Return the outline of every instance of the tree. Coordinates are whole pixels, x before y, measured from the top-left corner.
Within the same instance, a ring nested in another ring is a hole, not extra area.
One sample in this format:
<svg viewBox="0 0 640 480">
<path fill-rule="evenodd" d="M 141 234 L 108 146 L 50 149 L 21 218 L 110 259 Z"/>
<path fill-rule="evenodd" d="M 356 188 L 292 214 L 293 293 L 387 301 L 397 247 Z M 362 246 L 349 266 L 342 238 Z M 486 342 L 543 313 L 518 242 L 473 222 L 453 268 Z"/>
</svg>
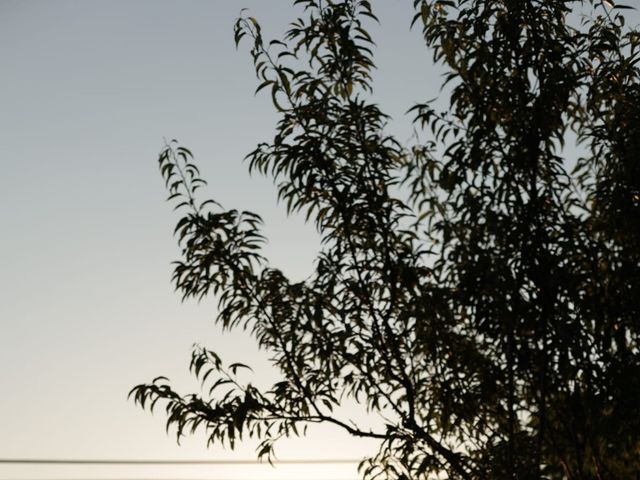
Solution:
<svg viewBox="0 0 640 480">
<path fill-rule="evenodd" d="M 275 440 L 300 433 L 311 423 L 330 423 L 358 437 L 380 439 L 380 450 L 361 465 L 362 474 L 370 478 L 529 479 L 628 479 L 640 476 L 640 222 L 640 32 L 625 26 L 624 8 L 609 1 L 471 0 L 415 0 L 413 23 L 421 26 L 428 49 L 445 69 L 449 108 L 441 114 L 429 102 L 412 107 L 416 123 L 430 138 L 406 147 L 383 131 L 387 118 L 372 101 L 373 42 L 365 26 L 376 18 L 367 0 L 297 0 L 307 15 L 293 22 L 283 39 L 265 42 L 257 20 L 243 15 L 235 26 L 236 44 L 249 38 L 260 90 L 269 90 L 280 117 L 272 143 L 258 145 L 247 157 L 250 169 L 273 178 L 286 211 L 304 213 L 323 238 L 311 277 L 294 284 L 261 255 L 261 218 L 254 213 L 226 210 L 212 200 L 200 202 L 194 193 L 203 182 L 189 150 L 172 141 L 158 157 L 170 194 L 184 213 L 175 230 L 184 254 L 172 278 L 185 298 L 214 294 L 219 300 L 218 322 L 226 328 L 248 328 L 261 347 L 269 351 L 282 378 L 265 392 L 237 380 L 240 364 L 225 365 L 214 352 L 199 348 L 192 355 L 191 370 L 210 387 L 208 396 L 177 394 L 163 377 L 130 392 L 143 408 L 162 403 L 178 436 L 205 428 L 210 442 L 232 446 L 246 434 L 262 439 L 257 455 L 271 458 Z M 380 431 L 367 430 L 333 413 L 335 407 L 351 398 L 385 419 Z M 580 150 L 563 147 L 577 138 Z"/>
</svg>

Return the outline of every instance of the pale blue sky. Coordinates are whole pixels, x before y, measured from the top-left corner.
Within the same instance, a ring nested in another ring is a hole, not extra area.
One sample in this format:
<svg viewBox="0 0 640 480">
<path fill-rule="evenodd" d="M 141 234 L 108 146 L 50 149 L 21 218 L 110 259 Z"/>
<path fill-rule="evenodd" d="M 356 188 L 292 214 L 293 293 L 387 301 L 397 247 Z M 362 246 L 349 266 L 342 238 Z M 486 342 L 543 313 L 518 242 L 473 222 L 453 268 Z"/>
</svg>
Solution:
<svg viewBox="0 0 640 480">
<path fill-rule="evenodd" d="M 274 264 L 296 278 L 307 275 L 318 243 L 314 230 L 297 218 L 287 218 L 277 206 L 270 181 L 248 176 L 241 159 L 261 140 L 270 138 L 275 118 L 268 95 L 253 97 L 256 81 L 246 46 L 235 51 L 231 25 L 243 6 L 262 22 L 267 35 L 280 35 L 295 14 L 287 0 L 168 1 L 164 0 L 6 1 L 0 1 L 0 226 L 0 386 L 0 457 L 219 458 L 253 458 L 253 443 L 235 452 L 204 449 L 201 437 L 176 447 L 174 437 L 165 435 L 163 415 L 150 416 L 125 399 L 131 387 L 163 373 L 186 393 L 198 387 L 186 374 L 192 343 L 197 342 L 219 351 L 226 360 L 246 360 L 256 369 L 257 382 L 267 382 L 272 374 L 265 359 L 242 334 L 222 335 L 212 324 L 215 301 L 182 304 L 170 283 L 171 265 L 179 254 L 171 234 L 176 218 L 168 204 L 155 159 L 165 137 L 178 139 L 193 150 L 210 185 L 206 191 L 227 206 L 255 210 L 266 219 L 267 251 Z M 437 95 L 439 81 L 417 31 L 410 32 L 411 2 L 407 0 L 374 1 L 383 25 L 370 27 L 378 43 L 375 97 L 397 121 L 390 128 L 404 140 L 411 135 L 410 123 L 403 114 L 413 103 Z M 248 478 L 286 478 L 305 474 L 306 478 L 354 478 L 354 467 L 283 467 L 277 470 L 179 468 L 25 467 L 0 465 L 0 478 L 89 478 L 162 476 Z M 278 451 L 281 458 L 359 457 L 372 451 L 372 446 L 330 429 L 315 429 L 307 440 L 284 443 Z"/>
<path fill-rule="evenodd" d="M 192 343 L 197 342 L 219 351 L 225 360 L 250 362 L 257 374 L 253 382 L 266 384 L 273 376 L 266 359 L 243 334 L 223 335 L 212 323 L 215 301 L 182 304 L 170 283 L 171 263 L 179 253 L 171 234 L 176 218 L 168 204 L 155 159 L 165 137 L 179 139 L 195 153 L 210 186 L 205 190 L 226 206 L 255 210 L 266 219 L 267 251 L 273 263 L 295 278 L 308 274 L 318 242 L 312 228 L 278 210 L 270 181 L 248 176 L 241 160 L 259 141 L 269 139 L 276 119 L 268 95 L 253 97 L 256 81 L 246 46 L 235 51 L 231 25 L 243 6 L 262 22 L 266 35 L 278 36 L 295 14 L 288 0 L 110 0 L 0 0 L 0 449 L 0 457 L 61 458 L 253 458 L 255 444 L 247 444 L 235 452 L 204 448 L 202 438 L 187 440 L 178 448 L 173 437 L 165 435 L 163 414 L 152 416 L 125 400 L 131 386 L 165 374 L 185 393 L 198 388 L 186 372 Z M 403 141 L 411 135 L 410 123 L 404 112 L 415 102 L 436 96 L 440 80 L 417 30 L 410 32 L 411 0 L 373 0 L 382 25 L 370 29 L 378 43 L 374 93 L 384 110 L 395 118 L 389 129 Z M 354 466 L 256 468 L 34 467 L 0 465 L 0 479 L 161 477 L 204 478 L 356 478 Z M 317 428 L 305 439 L 285 443 L 277 450 L 282 458 L 358 457 L 373 452 L 373 445 L 347 436 L 331 428 Z"/>
</svg>

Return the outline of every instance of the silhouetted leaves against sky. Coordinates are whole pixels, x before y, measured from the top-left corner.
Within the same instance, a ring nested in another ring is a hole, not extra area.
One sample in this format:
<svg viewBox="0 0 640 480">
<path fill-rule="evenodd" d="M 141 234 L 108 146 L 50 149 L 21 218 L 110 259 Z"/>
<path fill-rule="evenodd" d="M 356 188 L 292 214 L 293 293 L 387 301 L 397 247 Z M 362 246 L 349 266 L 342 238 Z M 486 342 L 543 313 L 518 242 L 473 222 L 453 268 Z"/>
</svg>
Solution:
<svg viewBox="0 0 640 480">
<path fill-rule="evenodd" d="M 427 50 L 445 70 L 447 109 L 443 111 L 432 101 L 413 106 L 417 136 L 408 146 L 386 132 L 389 119 L 380 109 L 373 94 L 374 43 L 367 29 L 377 19 L 368 1 L 350 0 L 332 3 L 298 0 L 305 12 L 278 41 L 265 39 L 257 20 L 244 11 L 234 30 L 236 44 L 249 44 L 260 90 L 270 95 L 279 116 L 272 141 L 260 144 L 245 157 L 250 170 L 273 179 L 283 210 L 304 215 L 323 239 L 312 271 L 304 281 L 292 281 L 261 253 L 265 240 L 260 216 L 199 199 L 197 188 L 203 183 L 190 151 L 176 142 L 167 143 L 159 158 L 162 175 L 182 217 L 175 230 L 184 255 L 175 265 L 174 284 L 185 298 L 212 295 L 220 302 L 216 320 L 227 329 L 244 328 L 268 354 L 282 377 L 266 390 L 247 383 L 240 364 L 228 365 L 208 348 L 195 349 L 190 370 L 204 383 L 204 394 L 179 395 L 164 378 L 132 389 L 133 400 L 151 409 L 160 401 L 178 437 L 204 429 L 210 442 L 233 446 L 247 436 L 261 439 L 257 456 L 272 459 L 279 438 L 302 435 L 310 423 L 329 423 L 357 437 L 379 440 L 379 450 L 360 465 L 366 478 L 408 479 L 437 475 L 452 479 L 629 478 L 639 471 L 640 334 L 640 176 L 637 159 L 640 134 L 639 33 L 625 24 L 624 9 L 602 2 L 466 1 L 414 0 L 414 28 L 422 28 Z M 355 401 L 373 417 L 371 424 L 355 422 L 341 413 L 340 406 Z M 565 143 L 577 139 L 583 149 L 567 151 Z"/>
</svg>

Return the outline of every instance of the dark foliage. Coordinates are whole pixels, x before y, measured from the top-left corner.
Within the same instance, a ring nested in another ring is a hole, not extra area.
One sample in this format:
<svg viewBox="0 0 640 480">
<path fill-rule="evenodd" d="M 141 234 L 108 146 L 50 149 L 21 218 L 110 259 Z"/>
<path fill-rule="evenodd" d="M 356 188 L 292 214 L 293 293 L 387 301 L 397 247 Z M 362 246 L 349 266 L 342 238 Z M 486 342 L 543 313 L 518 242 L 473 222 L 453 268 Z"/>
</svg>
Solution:
<svg viewBox="0 0 640 480">
<path fill-rule="evenodd" d="M 243 15 L 235 26 L 236 43 L 248 38 L 261 89 L 269 90 L 280 116 L 272 143 L 261 144 L 247 156 L 249 169 L 274 178 L 282 205 L 314 222 L 323 242 L 312 274 L 305 282 L 293 283 L 261 255 L 261 219 L 253 213 L 225 210 L 214 201 L 198 202 L 194 191 L 202 183 L 189 151 L 172 142 L 160 154 L 160 167 L 171 194 L 185 214 L 175 229 L 184 253 L 173 278 L 185 298 L 214 294 L 219 300 L 218 322 L 227 328 L 245 327 L 271 355 L 282 379 L 265 392 L 237 380 L 238 363 L 225 367 L 213 351 L 195 350 L 190 368 L 210 388 L 207 396 L 176 394 L 163 377 L 130 393 L 145 408 L 162 402 L 179 436 L 204 428 L 211 442 L 232 446 L 246 434 L 263 440 L 257 455 L 271 457 L 276 439 L 301 433 L 309 423 L 330 422 L 354 435 L 380 439 L 380 451 L 360 466 L 368 478 L 533 479 L 631 479 L 640 476 L 640 89 L 639 77 L 640 33 L 624 25 L 624 7 L 609 2 L 557 0 L 415 0 L 415 29 L 421 26 L 427 46 L 447 72 L 449 110 L 440 114 L 428 103 L 415 106 L 416 126 L 425 129 L 431 140 L 406 148 L 383 132 L 387 118 L 371 100 L 372 40 L 364 27 L 376 19 L 367 0 L 297 0 L 305 12 L 280 41 L 264 42 L 258 22 Z M 334 415 L 334 408 L 351 398 L 384 419 L 376 432 Z M 563 147 L 571 139 L 577 139 L 581 149 Z"/>
</svg>

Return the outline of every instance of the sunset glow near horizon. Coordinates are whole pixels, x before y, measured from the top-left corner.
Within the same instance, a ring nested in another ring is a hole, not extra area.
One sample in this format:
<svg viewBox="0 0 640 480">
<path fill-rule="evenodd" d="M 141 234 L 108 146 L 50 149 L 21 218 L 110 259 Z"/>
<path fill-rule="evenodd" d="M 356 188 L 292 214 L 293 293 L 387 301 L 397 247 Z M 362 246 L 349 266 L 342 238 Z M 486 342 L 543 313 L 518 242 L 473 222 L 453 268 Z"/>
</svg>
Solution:
<svg viewBox="0 0 640 480">
<path fill-rule="evenodd" d="M 115 480 L 143 479 L 148 480 L 183 480 L 187 479 L 200 480 L 236 480 L 249 479 L 272 480 L 297 480 L 301 479 L 320 480 L 332 479 L 341 480 L 357 480 L 358 476 L 355 464 L 330 464 L 326 463 L 312 464 L 278 464 L 273 466 L 266 464 L 254 465 L 241 462 L 237 464 L 195 465 L 147 465 L 125 466 L 120 465 L 98 466 L 41 465 L 33 467 L 8 468 L 3 464 L 3 478 L 42 478 L 60 480 L 88 479 Z M 29 471 L 29 476 L 24 476 L 25 471 Z M 213 456 L 211 452 L 207 452 L 208 457 Z"/>
<path fill-rule="evenodd" d="M 288 217 L 277 204 L 274 187 L 268 179 L 249 176 L 242 158 L 260 141 L 271 138 L 277 118 L 267 94 L 253 95 L 257 85 L 246 43 L 236 51 L 231 27 L 243 6 L 260 21 L 267 37 L 278 38 L 298 14 L 289 1 L 169 1 L 165 0 L 63 1 L 1 0 L 0 5 L 0 55 L 3 72 L 0 93 L 0 143 L 3 153 L 0 180 L 0 210 L 2 259 L 0 317 L 0 423 L 0 457 L 47 459 L 255 459 L 256 440 L 243 441 L 235 451 L 206 447 L 204 435 L 185 438 L 178 447 L 173 432 L 165 433 L 162 409 L 152 415 L 139 409 L 126 395 L 133 386 L 164 374 L 183 393 L 198 391 L 198 384 L 188 373 L 191 348 L 195 342 L 217 351 L 226 362 L 241 361 L 253 367 L 252 383 L 267 385 L 276 378 L 267 357 L 244 332 L 222 333 L 213 323 L 216 299 L 182 303 L 170 282 L 171 262 L 180 256 L 171 233 L 176 217 L 166 199 L 156 160 L 164 138 L 176 138 L 193 151 L 208 185 L 202 195 L 213 196 L 225 206 L 256 211 L 265 218 L 266 252 L 271 261 L 294 279 L 308 275 L 318 248 L 317 234 L 301 217 Z M 411 2 L 391 0 L 374 4 L 382 25 L 368 25 L 376 41 L 375 100 L 395 119 L 388 128 L 403 142 L 412 135 L 410 117 L 404 114 L 414 103 L 436 96 L 440 79 L 416 28 L 410 32 Z M 310 465 L 32 465 L 0 464 L 0 479 L 329 479 L 357 479 L 356 464 Z M 279 459 L 358 459 L 376 452 L 376 442 L 355 439 L 334 428 L 316 425 L 305 438 L 284 440 L 275 448 Z M 346 416 L 367 417 L 355 406 Z"/>
</svg>

